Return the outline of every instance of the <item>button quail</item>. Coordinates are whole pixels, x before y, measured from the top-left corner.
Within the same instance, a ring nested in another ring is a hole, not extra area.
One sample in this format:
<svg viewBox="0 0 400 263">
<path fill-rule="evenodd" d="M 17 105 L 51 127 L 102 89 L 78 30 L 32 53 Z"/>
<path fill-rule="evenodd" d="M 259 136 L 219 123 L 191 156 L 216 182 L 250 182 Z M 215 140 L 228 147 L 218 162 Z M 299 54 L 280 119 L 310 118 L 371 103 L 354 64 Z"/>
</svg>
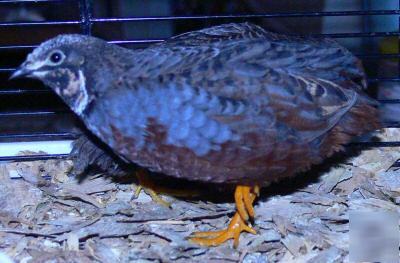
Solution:
<svg viewBox="0 0 400 263">
<path fill-rule="evenodd" d="M 273 33 L 249 23 L 237 24 L 233 23 L 213 27 L 176 36 L 142 50 L 130 50 L 93 37 L 81 35 L 60 35 L 43 43 L 31 53 L 12 77 L 23 76 L 37 78 L 53 89 L 82 120 L 89 130 L 111 148 L 123 159 L 151 170 L 175 177 L 207 182 L 237 185 L 235 196 L 238 211 L 226 230 L 211 232 L 200 232 L 193 234 L 191 240 L 202 245 L 218 245 L 233 237 L 236 247 L 241 231 L 256 233 L 249 223 L 254 214 L 253 203 L 261 187 L 279 179 L 292 176 L 307 169 L 342 149 L 353 137 L 380 128 L 376 102 L 365 95 L 366 81 L 365 74 L 360 61 L 346 49 L 330 39 L 304 38 Z"/>
</svg>

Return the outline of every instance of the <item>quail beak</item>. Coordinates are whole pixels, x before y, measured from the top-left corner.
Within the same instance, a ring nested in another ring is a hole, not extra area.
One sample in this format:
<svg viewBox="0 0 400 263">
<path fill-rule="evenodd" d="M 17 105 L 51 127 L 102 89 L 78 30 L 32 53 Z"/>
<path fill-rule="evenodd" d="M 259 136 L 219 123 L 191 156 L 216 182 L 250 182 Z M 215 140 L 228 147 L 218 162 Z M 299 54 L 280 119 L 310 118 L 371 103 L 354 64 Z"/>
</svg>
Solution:
<svg viewBox="0 0 400 263">
<path fill-rule="evenodd" d="M 18 67 L 9 78 L 9 80 L 19 78 L 31 76 L 34 71 L 34 69 L 31 69 L 29 66 L 31 63 L 27 61 L 26 61 Z"/>
<path fill-rule="evenodd" d="M 26 63 L 23 63 L 22 65 L 18 67 L 10 77 L 9 80 L 19 78 L 30 76 L 32 72 L 32 70 L 30 70 L 25 67 L 26 65 Z"/>
</svg>

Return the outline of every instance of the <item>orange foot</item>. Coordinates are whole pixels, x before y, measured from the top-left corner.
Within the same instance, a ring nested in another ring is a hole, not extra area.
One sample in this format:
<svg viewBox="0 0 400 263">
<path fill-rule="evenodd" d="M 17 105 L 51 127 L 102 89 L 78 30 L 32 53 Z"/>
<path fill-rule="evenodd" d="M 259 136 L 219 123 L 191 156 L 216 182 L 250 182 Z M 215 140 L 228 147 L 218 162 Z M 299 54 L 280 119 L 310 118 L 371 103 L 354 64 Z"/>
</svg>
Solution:
<svg viewBox="0 0 400 263">
<path fill-rule="evenodd" d="M 253 203 L 255 199 L 259 194 L 259 187 L 252 188 L 247 186 L 237 186 L 235 192 L 235 202 L 237 207 L 237 211 L 229 224 L 228 228 L 218 231 L 196 232 L 192 234 L 189 240 L 200 245 L 207 246 L 217 246 L 225 242 L 230 239 L 234 239 L 234 247 L 237 248 L 239 244 L 239 239 L 240 233 L 244 231 L 249 233 L 256 234 L 256 231 L 249 225 L 248 221 L 254 217 L 254 212 Z"/>
<path fill-rule="evenodd" d="M 178 197 L 192 197 L 200 194 L 197 192 L 184 189 L 172 189 L 165 187 L 160 186 L 155 184 L 152 180 L 147 171 L 143 170 L 144 169 L 139 169 L 136 173 L 138 180 L 139 185 L 138 185 L 134 194 L 136 198 L 137 198 L 142 190 L 151 196 L 152 200 L 159 204 L 170 208 L 171 204 L 160 197 L 158 193 L 166 194 Z"/>
</svg>

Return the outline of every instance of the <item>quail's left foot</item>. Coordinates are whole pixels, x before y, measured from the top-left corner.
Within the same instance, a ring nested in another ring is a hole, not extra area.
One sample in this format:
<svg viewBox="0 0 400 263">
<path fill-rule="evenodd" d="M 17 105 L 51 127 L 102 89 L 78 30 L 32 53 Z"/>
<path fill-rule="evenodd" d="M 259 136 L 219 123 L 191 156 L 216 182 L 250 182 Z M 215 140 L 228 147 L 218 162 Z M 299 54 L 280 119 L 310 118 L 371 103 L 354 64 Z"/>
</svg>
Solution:
<svg viewBox="0 0 400 263">
<path fill-rule="evenodd" d="M 136 189 L 134 194 L 136 198 L 137 198 L 142 190 L 143 190 L 148 194 L 149 194 L 153 201 L 159 204 L 169 208 L 171 207 L 171 204 L 160 197 L 157 192 L 156 192 L 158 188 L 157 187 L 151 180 L 148 175 L 148 172 L 144 170 L 140 169 L 140 170 L 136 172 L 136 176 L 138 179 L 138 183 L 139 183 Z"/>
<path fill-rule="evenodd" d="M 235 202 L 237 207 L 237 211 L 229 224 L 228 228 L 220 231 L 216 231 L 196 232 L 192 234 L 189 240 L 200 245 L 207 246 L 217 246 L 225 242 L 230 239 L 234 239 L 234 247 L 237 248 L 239 244 L 239 237 L 241 232 L 248 232 L 256 235 L 256 231 L 248 224 L 250 219 L 254 218 L 254 212 L 253 203 L 255 199 L 259 194 L 259 187 L 252 188 L 247 186 L 237 186 L 235 192 Z"/>
<path fill-rule="evenodd" d="M 152 200 L 159 204 L 170 208 L 171 204 L 160 197 L 158 193 L 161 193 L 177 197 L 191 197 L 198 196 L 200 193 L 197 191 L 185 189 L 173 189 L 165 187 L 155 184 L 149 175 L 147 171 L 141 169 L 135 173 L 139 184 L 136 189 L 134 196 L 138 197 L 141 191 L 143 190 L 151 196 Z"/>
<path fill-rule="evenodd" d="M 143 190 L 151 197 L 153 201 L 159 204 L 169 208 L 171 207 L 171 204 L 168 202 L 164 200 L 160 197 L 158 193 L 151 189 L 143 186 L 142 185 L 138 185 L 136 189 L 134 194 L 135 198 L 137 198 L 142 190 Z"/>
</svg>

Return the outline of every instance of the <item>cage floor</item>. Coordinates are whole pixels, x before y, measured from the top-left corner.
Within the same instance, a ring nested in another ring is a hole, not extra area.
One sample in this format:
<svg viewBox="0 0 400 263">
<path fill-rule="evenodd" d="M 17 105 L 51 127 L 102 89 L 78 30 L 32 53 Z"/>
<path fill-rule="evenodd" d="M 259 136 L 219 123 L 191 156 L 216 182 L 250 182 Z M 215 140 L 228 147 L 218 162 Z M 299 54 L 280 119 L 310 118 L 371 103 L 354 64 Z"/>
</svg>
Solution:
<svg viewBox="0 0 400 263">
<path fill-rule="evenodd" d="M 239 249 L 233 249 L 231 241 L 219 247 L 207 248 L 197 246 L 187 241 L 187 237 L 192 231 L 223 228 L 235 210 L 229 195 L 226 201 L 216 203 L 192 199 L 163 196 L 171 205 L 171 209 L 154 202 L 144 191 L 134 199 L 135 184 L 127 183 L 117 183 L 99 176 L 88 179 L 79 184 L 67 174 L 72 164 L 66 160 L 54 160 L 0 164 L 0 250 L 17 262 L 45 262 L 56 259 L 60 262 L 112 262 L 129 262 L 133 261 L 148 262 L 268 262 L 339 262 L 348 261 L 349 223 L 349 211 L 363 209 L 372 210 L 397 211 L 400 192 L 400 172 L 390 167 L 400 156 L 398 148 L 372 148 L 319 176 L 305 180 L 294 180 L 295 184 L 288 190 L 287 181 L 272 185 L 266 189 L 257 203 L 255 227 L 258 235 L 242 234 Z M 385 141 L 400 141 L 400 130 L 387 128 L 379 137 Z"/>
</svg>

